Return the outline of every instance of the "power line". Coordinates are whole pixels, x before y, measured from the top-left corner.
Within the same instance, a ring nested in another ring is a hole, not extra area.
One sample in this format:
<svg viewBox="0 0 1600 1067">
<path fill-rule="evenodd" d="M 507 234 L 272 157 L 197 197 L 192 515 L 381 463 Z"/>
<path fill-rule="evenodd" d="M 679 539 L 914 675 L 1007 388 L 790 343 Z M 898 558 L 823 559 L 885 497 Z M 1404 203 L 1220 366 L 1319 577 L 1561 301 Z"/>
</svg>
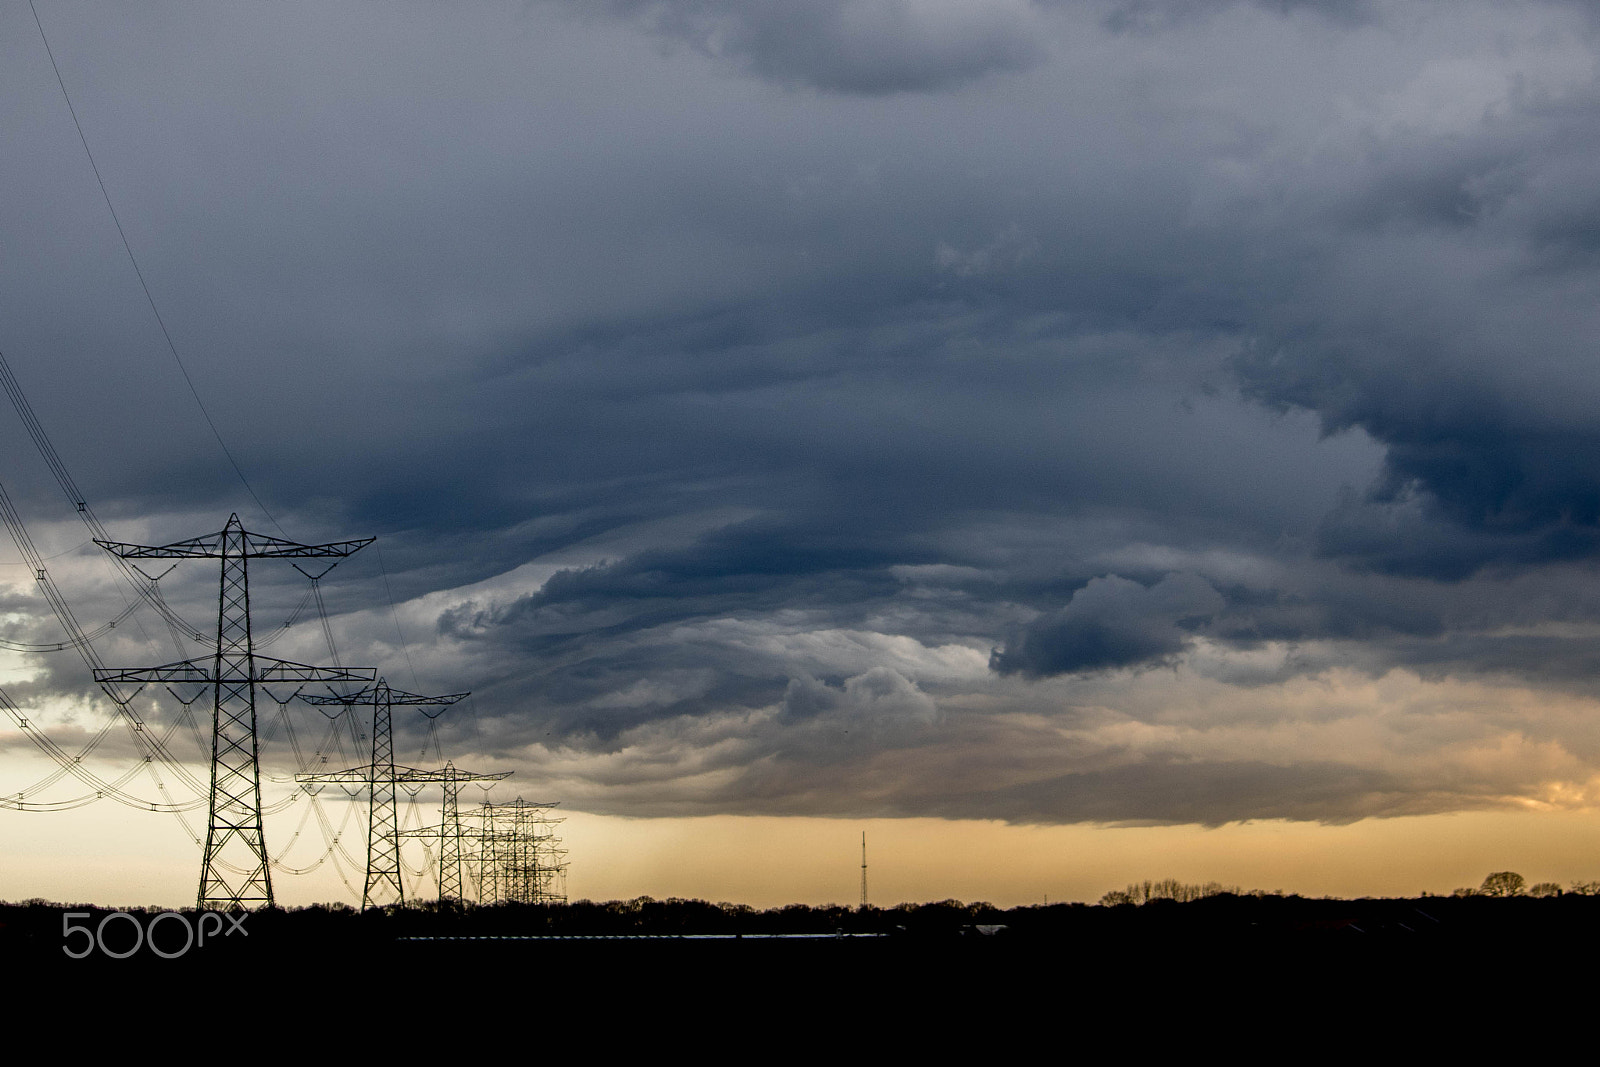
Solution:
<svg viewBox="0 0 1600 1067">
<path fill-rule="evenodd" d="M 0 382 L 30 438 L 93 540 L 109 540 L 110 536 L 63 462 L 30 404 L 4 353 L 0 351 Z M 165 604 L 156 581 L 118 558 L 118 571 L 140 600 L 148 602 L 166 622 L 181 656 L 183 647 L 181 637 L 204 641 L 203 636 Z"/>
<path fill-rule="evenodd" d="M 376 547 L 376 551 L 384 586 L 396 632 L 405 661 L 414 684 L 420 686 L 398 615 L 382 552 L 381 545 Z"/>
<path fill-rule="evenodd" d="M 285 532 L 252 487 L 209 413 L 161 315 L 114 206 L 91 150 L 55 58 L 33 0 L 28 1 L 54 72 L 100 190 L 139 282 L 168 348 L 202 415 L 223 453 L 245 489 L 262 513 L 281 534 Z"/>
</svg>

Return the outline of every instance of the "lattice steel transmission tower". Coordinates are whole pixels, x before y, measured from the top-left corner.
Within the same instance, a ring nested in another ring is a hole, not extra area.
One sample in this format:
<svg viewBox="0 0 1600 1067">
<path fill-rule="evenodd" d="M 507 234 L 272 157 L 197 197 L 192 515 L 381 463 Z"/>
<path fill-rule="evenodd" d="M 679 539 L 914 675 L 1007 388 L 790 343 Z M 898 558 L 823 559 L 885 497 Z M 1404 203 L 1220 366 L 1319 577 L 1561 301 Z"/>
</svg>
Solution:
<svg viewBox="0 0 1600 1067">
<path fill-rule="evenodd" d="M 259 756 L 255 705 L 257 684 L 272 682 L 295 683 L 370 682 L 375 670 L 312 666 L 259 656 L 254 651 L 249 607 L 248 560 L 266 558 L 345 558 L 376 539 L 370 538 L 310 546 L 247 531 L 234 513 L 220 532 L 162 546 L 145 546 L 96 539 L 96 544 L 124 559 L 219 558 L 220 580 L 215 653 L 205 660 L 186 660 L 150 668 L 94 670 L 95 679 L 119 702 L 126 702 L 119 685 L 194 684 L 211 687 L 214 700 L 209 816 L 197 902 L 200 909 L 238 909 L 273 904 L 269 859 L 262 828 Z"/>
<path fill-rule="evenodd" d="M 868 884 L 866 844 L 866 832 L 863 830 L 861 841 L 861 873 L 859 909 L 864 910 L 868 905 Z"/>
<path fill-rule="evenodd" d="M 483 774 L 459 770 L 448 760 L 443 768 L 431 771 L 405 770 L 397 772 L 397 780 L 439 782 L 443 789 L 440 826 L 400 830 L 400 838 L 426 839 L 438 838 L 440 848 L 439 871 L 439 902 L 466 900 L 463 867 L 467 859 L 466 848 L 470 835 L 461 822 L 459 810 L 459 794 L 463 785 L 469 782 L 498 781 L 510 776 L 513 772 Z"/>
<path fill-rule="evenodd" d="M 564 879 L 567 866 L 559 839 L 554 834 L 554 826 L 565 820 L 548 815 L 558 802 L 527 802 L 521 798 L 499 805 L 487 803 L 467 814 L 479 824 L 462 835 L 475 843 L 480 903 L 563 903 L 566 899 Z"/>
<path fill-rule="evenodd" d="M 439 875 L 439 902 L 464 899 L 461 855 L 463 838 L 458 803 L 461 786 L 467 780 L 456 777 L 452 761 L 447 761 L 444 770 L 448 776 L 444 782 L 441 807 Z"/>
<path fill-rule="evenodd" d="M 401 875 L 400 834 L 397 804 L 398 782 L 448 781 L 443 772 L 405 768 L 398 772 L 393 757 L 392 706 L 448 706 L 465 697 L 467 692 L 435 696 L 422 696 L 393 689 L 382 679 L 354 694 L 302 695 L 301 699 L 314 705 L 373 706 L 372 753 L 370 764 L 338 771 L 296 775 L 300 783 L 331 782 L 366 785 L 370 791 L 368 858 L 362 909 L 405 901 Z M 506 774 L 472 776 L 449 769 L 462 780 L 497 780 Z"/>
</svg>

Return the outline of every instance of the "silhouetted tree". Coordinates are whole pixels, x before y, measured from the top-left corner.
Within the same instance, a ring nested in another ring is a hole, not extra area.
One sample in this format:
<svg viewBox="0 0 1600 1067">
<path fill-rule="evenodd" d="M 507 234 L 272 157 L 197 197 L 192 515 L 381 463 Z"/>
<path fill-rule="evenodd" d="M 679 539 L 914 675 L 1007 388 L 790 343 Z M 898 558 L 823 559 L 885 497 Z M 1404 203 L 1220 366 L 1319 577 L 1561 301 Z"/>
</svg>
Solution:
<svg viewBox="0 0 1600 1067">
<path fill-rule="evenodd" d="M 1526 880 L 1518 873 L 1509 871 L 1493 872 L 1485 878 L 1478 891 L 1479 895 L 1498 897 L 1523 895 Z"/>
<path fill-rule="evenodd" d="M 1156 901 L 1170 901 L 1186 903 L 1226 894 L 1237 896 L 1246 895 L 1241 886 L 1229 886 L 1216 882 L 1197 884 L 1184 883 L 1176 879 L 1168 878 L 1157 881 L 1147 880 L 1141 883 L 1131 883 L 1123 890 L 1108 891 L 1098 902 L 1103 906 L 1113 906 L 1123 904 L 1143 905 Z M 1271 895 L 1256 891 L 1252 891 L 1254 895 Z"/>
<path fill-rule="evenodd" d="M 1534 897 L 1552 897 L 1564 895 L 1560 884 L 1553 882 L 1541 882 L 1530 886 L 1527 891 L 1527 895 Z"/>
</svg>

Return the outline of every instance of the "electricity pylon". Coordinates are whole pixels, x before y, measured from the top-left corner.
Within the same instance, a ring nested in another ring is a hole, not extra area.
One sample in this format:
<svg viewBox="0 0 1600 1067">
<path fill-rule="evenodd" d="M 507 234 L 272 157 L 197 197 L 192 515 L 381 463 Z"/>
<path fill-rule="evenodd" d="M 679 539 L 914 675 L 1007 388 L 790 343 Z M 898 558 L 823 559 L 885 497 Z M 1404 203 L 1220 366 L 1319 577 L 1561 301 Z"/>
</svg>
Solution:
<svg viewBox="0 0 1600 1067">
<path fill-rule="evenodd" d="M 476 842 L 480 904 L 507 903 L 565 903 L 564 876 L 567 866 L 563 858 L 566 854 L 552 828 L 564 820 L 547 814 L 560 802 L 526 802 L 519 796 L 514 802 L 499 804 L 486 803 L 468 814 L 480 822 L 477 828 L 462 835 Z"/>
<path fill-rule="evenodd" d="M 301 699 L 314 705 L 373 706 L 372 753 L 370 764 L 340 771 L 297 775 L 298 782 L 335 782 L 366 785 L 370 791 L 368 859 L 362 905 L 364 909 L 383 903 L 404 903 L 404 893 L 401 879 L 400 840 L 396 797 L 398 781 L 420 782 L 443 780 L 430 776 L 442 773 L 406 769 L 404 775 L 397 775 L 392 742 L 392 706 L 397 705 L 449 706 L 469 694 L 459 693 L 437 696 L 422 696 L 393 689 L 382 679 L 354 694 L 302 695 Z"/>
<path fill-rule="evenodd" d="M 222 531 L 163 546 L 144 546 L 96 539 L 97 545 L 125 559 L 218 558 L 221 571 L 215 653 L 205 660 L 186 660 L 150 668 L 94 670 L 95 678 L 115 700 L 123 701 L 118 685 L 191 683 L 212 688 L 214 700 L 209 819 L 198 894 L 198 908 L 234 910 L 273 903 L 269 858 L 262 830 L 260 775 L 255 706 L 256 686 L 261 683 L 368 682 L 376 675 L 374 669 L 311 666 L 255 655 L 249 611 L 248 560 L 263 558 L 345 558 L 376 539 L 371 538 L 318 545 L 306 545 L 246 531 L 234 513 Z"/>
<path fill-rule="evenodd" d="M 468 836 L 461 823 L 458 800 L 462 785 L 471 782 L 498 781 L 510 776 L 511 772 L 481 774 L 459 770 L 448 760 L 444 767 L 435 771 L 397 771 L 397 779 L 404 781 L 438 781 L 443 787 L 440 826 L 399 831 L 402 838 L 428 839 L 437 837 L 440 845 L 439 864 L 439 902 L 464 900 L 462 844 Z"/>
<path fill-rule="evenodd" d="M 461 854 L 462 830 L 459 815 L 458 799 L 463 779 L 458 779 L 452 762 L 447 761 L 444 769 L 449 776 L 443 784 L 443 796 L 441 806 L 439 877 L 439 901 L 463 900 L 463 889 Z"/>
</svg>

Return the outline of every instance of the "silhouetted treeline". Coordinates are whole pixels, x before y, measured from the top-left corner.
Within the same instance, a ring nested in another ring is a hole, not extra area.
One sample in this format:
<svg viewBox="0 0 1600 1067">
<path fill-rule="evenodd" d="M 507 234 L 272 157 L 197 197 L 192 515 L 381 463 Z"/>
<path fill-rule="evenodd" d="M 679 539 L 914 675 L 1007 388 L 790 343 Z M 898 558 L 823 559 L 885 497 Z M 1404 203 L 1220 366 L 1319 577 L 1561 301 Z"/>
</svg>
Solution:
<svg viewBox="0 0 1600 1067">
<path fill-rule="evenodd" d="M 1301 938 L 1326 936 L 1449 938 L 1453 931 L 1479 937 L 1496 930 L 1600 926 L 1600 897 L 1580 892 L 1535 896 L 1476 893 L 1403 899 L 1306 898 L 1290 894 L 1236 891 L 1213 885 L 1185 885 L 1171 881 L 1140 884 L 1107 894 L 1098 905 L 1068 903 L 1001 908 L 986 902 L 938 901 L 881 908 L 794 904 L 773 908 L 682 898 L 483 905 L 427 902 L 363 912 L 341 903 L 251 911 L 235 944 L 258 938 L 401 939 L 426 938 L 831 935 L 871 934 L 904 939 L 948 938 L 1048 939 L 1063 936 L 1079 939 L 1218 934 Z M 74 924 L 93 928 L 115 911 L 133 916 L 145 925 L 168 908 L 115 909 L 32 900 L 0 904 L 0 947 L 26 942 L 63 943 L 63 914 L 81 915 Z"/>
<path fill-rule="evenodd" d="M 1146 880 L 1140 883 L 1130 883 L 1124 890 L 1112 890 L 1103 895 L 1099 903 L 1108 906 L 1127 904 L 1141 905 L 1158 900 L 1188 902 L 1225 894 L 1243 896 L 1284 895 L 1280 892 L 1270 894 L 1259 891 L 1248 892 L 1237 886 L 1227 886 L 1217 882 L 1198 884 L 1184 883 L 1176 879 L 1169 878 L 1154 881 Z"/>
</svg>

